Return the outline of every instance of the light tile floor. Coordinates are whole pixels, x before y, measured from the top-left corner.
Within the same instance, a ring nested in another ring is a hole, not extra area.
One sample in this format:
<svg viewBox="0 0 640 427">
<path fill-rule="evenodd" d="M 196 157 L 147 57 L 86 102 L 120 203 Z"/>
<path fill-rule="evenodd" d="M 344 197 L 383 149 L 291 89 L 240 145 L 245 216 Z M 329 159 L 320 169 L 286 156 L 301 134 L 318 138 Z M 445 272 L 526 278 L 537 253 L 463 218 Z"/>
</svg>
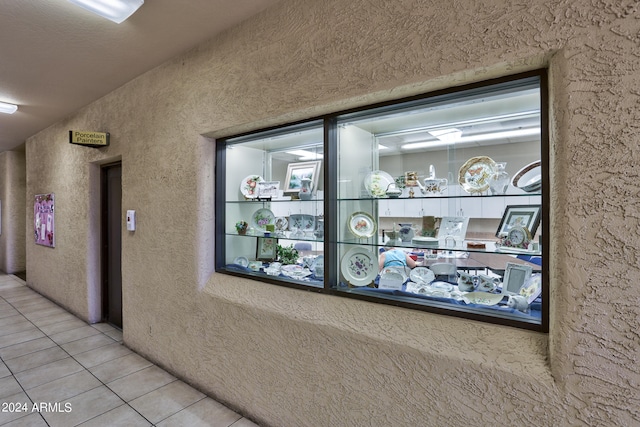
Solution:
<svg viewBox="0 0 640 427">
<path fill-rule="evenodd" d="M 163 427 L 177 426 L 258 427 L 254 423 L 189 386 L 122 345 L 122 332 L 105 323 L 89 325 L 31 289 L 18 277 L 0 272 L 0 426 L 46 426 L 57 427 L 84 426 L 156 426 Z"/>
</svg>

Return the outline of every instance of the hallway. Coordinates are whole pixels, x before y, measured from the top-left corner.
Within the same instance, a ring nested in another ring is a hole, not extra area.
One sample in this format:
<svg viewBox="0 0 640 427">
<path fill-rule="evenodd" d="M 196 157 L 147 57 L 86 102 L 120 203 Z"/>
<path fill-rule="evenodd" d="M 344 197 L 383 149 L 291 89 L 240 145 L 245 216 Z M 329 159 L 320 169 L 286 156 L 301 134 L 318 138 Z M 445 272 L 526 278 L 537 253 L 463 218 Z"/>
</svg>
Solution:
<svg viewBox="0 0 640 427">
<path fill-rule="evenodd" d="M 89 325 L 29 288 L 17 276 L 0 273 L 0 426 L 84 426 L 181 426 L 258 427 L 254 423 L 187 385 L 122 345 L 122 332 L 107 324 Z"/>
</svg>

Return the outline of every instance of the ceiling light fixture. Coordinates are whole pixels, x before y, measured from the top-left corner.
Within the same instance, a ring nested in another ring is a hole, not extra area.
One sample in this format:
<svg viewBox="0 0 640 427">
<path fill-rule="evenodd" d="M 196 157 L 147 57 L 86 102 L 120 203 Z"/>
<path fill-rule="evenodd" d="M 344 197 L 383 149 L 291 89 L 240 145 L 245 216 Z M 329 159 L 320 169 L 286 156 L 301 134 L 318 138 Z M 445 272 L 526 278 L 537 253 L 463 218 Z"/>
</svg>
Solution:
<svg viewBox="0 0 640 427">
<path fill-rule="evenodd" d="M 441 141 L 447 143 L 454 143 L 460 140 L 462 133 L 461 129 L 453 128 L 445 128 L 447 129 L 434 130 L 427 132 Z"/>
<path fill-rule="evenodd" d="M 531 136 L 540 134 L 540 128 L 536 127 L 537 128 L 529 128 L 483 134 L 461 137 L 455 141 L 456 144 L 477 142 L 500 139 L 511 138 L 526 136 Z M 413 149 L 438 147 L 441 146 L 448 145 L 449 142 L 430 140 L 431 141 L 418 142 L 406 144 L 401 146 L 401 149 L 405 149 L 409 150 Z"/>
<path fill-rule="evenodd" d="M 299 160 L 315 160 L 322 159 L 323 155 L 311 151 L 303 150 L 290 150 L 292 151 L 287 151 L 287 153 L 297 156 L 299 156 Z"/>
<path fill-rule="evenodd" d="M 0 113 L 11 114 L 15 113 L 17 111 L 18 107 L 17 105 L 8 103 L 0 102 Z"/>
<path fill-rule="evenodd" d="M 131 16 L 138 8 L 144 4 L 144 0 L 67 0 L 72 3 L 89 11 L 119 24 Z"/>
</svg>

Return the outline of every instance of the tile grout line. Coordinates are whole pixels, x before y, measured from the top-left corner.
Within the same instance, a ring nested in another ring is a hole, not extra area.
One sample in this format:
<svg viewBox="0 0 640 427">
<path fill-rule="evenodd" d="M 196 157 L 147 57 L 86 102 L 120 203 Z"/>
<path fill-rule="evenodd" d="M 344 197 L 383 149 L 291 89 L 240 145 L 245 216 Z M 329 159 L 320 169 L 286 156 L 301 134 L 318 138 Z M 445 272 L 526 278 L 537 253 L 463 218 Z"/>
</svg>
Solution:
<svg viewBox="0 0 640 427">
<path fill-rule="evenodd" d="M 72 355 L 58 343 L 52 340 L 49 334 L 45 332 L 30 319 L 25 316 L 20 309 L 15 306 L 4 297 L 0 296 L 5 302 L 15 310 L 21 316 L 36 328 L 40 332 L 54 343 L 54 346 L 48 348 L 27 353 L 25 355 L 57 347 L 65 353 L 83 368 L 83 370 L 87 372 L 98 381 L 100 385 L 65 399 L 67 401 L 82 394 L 100 387 L 103 386 L 115 395 L 122 401 L 122 405 L 116 406 L 116 407 L 81 422 L 80 424 L 82 424 L 99 417 L 111 411 L 126 405 L 151 425 L 154 426 L 177 414 L 182 411 L 195 405 L 208 397 L 207 393 L 201 393 L 204 395 L 201 398 L 187 406 L 180 409 L 176 412 L 170 414 L 156 423 L 153 423 L 122 398 L 120 395 L 110 388 L 108 384 L 104 382 L 93 373 L 90 369 L 86 367 L 74 357 L 76 356 L 111 344 L 106 344 L 103 346 L 88 350 Z M 46 297 L 37 293 L 26 285 L 22 285 L 36 296 L 40 296 L 65 312 L 71 315 L 76 319 L 80 320 L 87 325 L 90 326 L 101 334 L 107 337 L 120 345 L 124 345 L 122 341 L 119 341 L 110 336 L 105 332 L 99 329 L 79 318 L 74 314 L 50 300 Z M 113 381 L 124 378 L 148 368 L 154 366 L 166 372 L 165 370 L 132 350 L 132 354 L 135 354 L 142 358 L 151 364 L 149 367 L 142 368 L 123 376 L 115 379 Z M 137 399 L 143 396 L 147 395 L 179 380 L 180 379 L 174 376 L 174 380 L 147 392 L 135 398 Z M 7 366 L 7 368 L 13 377 L 29 400 L 33 402 L 31 397 L 14 375 L 13 371 Z M 83 371 L 79 371 L 56 379 L 43 384 L 38 385 L 38 387 L 60 379 L 65 378 Z M 127 356 L 126 355 L 100 363 L 100 364 L 94 366 L 99 366 L 103 364 L 108 363 Z M 47 426 L 50 425 L 41 413 L 39 414 Z M 239 414 L 240 418 L 232 423 L 232 425 L 244 418 L 241 414 Z M 70 342 L 78 341 L 89 337 L 84 337 L 76 340 Z M 29 342 L 42 337 L 24 341 Z M 29 369 L 34 369 L 46 365 L 46 364 L 36 367 Z M 63 322 L 66 320 L 61 320 L 63 321 L 51 323 L 54 324 Z M 3 362 L 6 359 L 0 358 Z M 13 345 L 22 344 L 22 343 L 13 344 Z M 62 331 L 59 333 L 66 332 L 68 331 Z"/>
<path fill-rule="evenodd" d="M 72 355 L 58 343 L 52 340 L 57 347 L 68 355 L 72 359 L 77 362 L 80 366 L 97 380 L 101 385 L 105 387 L 120 399 L 124 404 L 112 409 L 118 408 L 124 405 L 126 405 L 138 414 L 153 426 L 155 426 L 155 424 L 149 420 L 127 402 L 119 395 L 100 379 L 97 377 L 86 367 Z M 0 296 L 3 300 L 19 313 L 20 317 L 21 316 L 31 324 L 48 338 L 51 339 L 51 337 L 38 326 L 36 325 L 21 312 L 19 308 L 15 307 L 12 303 L 8 301 L 3 297 Z M 33 402 L 32 398 L 19 381 L 15 377 L 15 375 L 11 369 L 7 366 L 7 368 L 10 372 L 27 397 Z M 101 334 L 111 339 L 116 343 L 120 343 L 121 346 L 124 343 L 117 341 L 112 337 L 111 337 L 104 332 L 94 327 L 94 326 L 83 321 L 86 325 L 90 326 Z M 146 395 L 178 380 L 176 377 L 174 380 L 168 383 L 154 389 L 142 395 L 137 397 L 138 398 Z M 78 396 L 83 393 L 93 390 L 102 386 L 98 386 L 91 389 L 67 398 L 67 400 L 74 397 Z M 91 420 L 105 414 L 110 411 L 106 411 L 91 418 L 87 420 L 83 421 L 83 423 Z M 73 374 L 66 375 L 62 377 L 58 378 L 47 383 L 42 384 L 40 385 L 44 385 L 56 380 L 70 376 L 77 373 L 71 373 Z M 117 379 L 124 378 L 127 376 L 140 371 L 147 368 L 143 368 L 122 377 L 120 377 Z M 99 366 L 105 363 L 116 360 L 120 358 L 116 358 L 102 363 L 95 366 Z M 40 415 L 48 426 L 49 425 L 44 417 L 40 413 Z M 178 412 L 171 414 L 162 420 L 162 421 L 167 418 L 176 414 Z M 192 403 L 194 404 L 207 397 L 205 396 L 200 399 L 196 402 Z M 96 349 L 92 349 L 78 354 L 82 354 Z M 192 405 L 190 405 L 177 411 L 179 412 L 184 409 Z M 78 318 L 72 313 L 68 313 L 76 318 Z M 152 367 L 153 366 L 158 366 L 150 362 Z M 4 363 L 4 359 L 0 357 L 0 358 Z M 133 350 L 132 353 L 137 354 Z M 34 369 L 39 367 L 29 368 Z M 38 295 L 35 291 L 34 294 Z M 66 311 L 64 308 L 60 307 L 61 308 Z M 35 352 L 31 352 L 30 355 Z M 57 323 L 62 323 L 60 322 L 54 322 Z M 127 355 L 122 356 L 120 357 L 124 357 Z M 65 330 L 61 332 L 66 332 Z M 34 340 L 29 340 L 28 342 Z M 41 349 L 37 351 L 42 351 Z M 47 365 L 45 364 L 40 366 Z M 137 355 L 141 357 L 143 356 Z M 160 369 L 162 368 L 157 367 Z M 79 339 L 85 339 L 81 338 Z M 78 319 L 81 320 L 83 319 Z M 77 329 L 79 328 L 74 328 Z M 74 340 L 77 341 L 79 340 Z M 106 344 L 109 345 L 111 344 Z M 54 347 L 49 347 L 52 348 Z M 11 359 L 6 359 L 9 360 Z M 55 362 L 50 362 L 53 363 Z M 6 367 L 6 362 L 5 365 Z"/>
</svg>

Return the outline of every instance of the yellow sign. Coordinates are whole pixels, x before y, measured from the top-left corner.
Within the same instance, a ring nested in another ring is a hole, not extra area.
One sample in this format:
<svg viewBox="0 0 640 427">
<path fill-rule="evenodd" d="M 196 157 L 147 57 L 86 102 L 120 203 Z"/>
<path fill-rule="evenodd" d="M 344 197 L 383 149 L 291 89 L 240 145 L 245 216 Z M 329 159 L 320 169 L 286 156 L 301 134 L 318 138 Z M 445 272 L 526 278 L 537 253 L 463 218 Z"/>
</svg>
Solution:
<svg viewBox="0 0 640 427">
<path fill-rule="evenodd" d="M 109 145 L 109 133 L 103 132 L 79 131 L 69 131 L 69 141 L 71 144 L 75 144 L 93 147 L 103 147 Z"/>
</svg>

